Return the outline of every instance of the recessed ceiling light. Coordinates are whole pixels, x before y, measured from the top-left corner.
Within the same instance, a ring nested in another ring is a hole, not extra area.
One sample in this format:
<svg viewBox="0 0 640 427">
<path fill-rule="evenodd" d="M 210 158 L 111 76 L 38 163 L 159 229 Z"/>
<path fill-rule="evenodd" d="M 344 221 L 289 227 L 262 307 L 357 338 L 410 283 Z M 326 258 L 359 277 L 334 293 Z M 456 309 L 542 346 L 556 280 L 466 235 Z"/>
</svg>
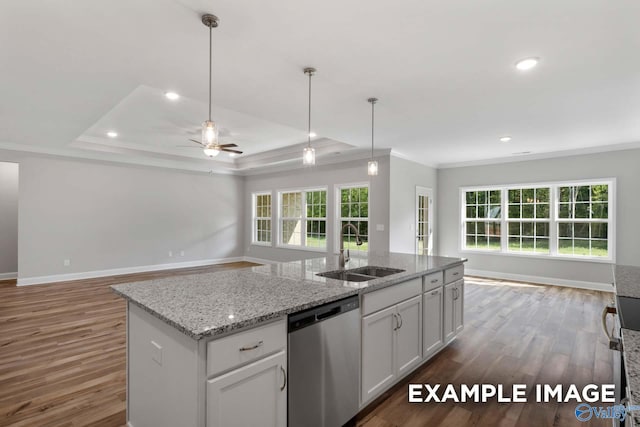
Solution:
<svg viewBox="0 0 640 427">
<path fill-rule="evenodd" d="M 529 70 L 533 68 L 538 65 L 539 61 L 539 58 L 533 57 L 529 57 L 531 58 L 525 58 L 518 61 L 517 61 L 515 65 L 518 70 L 525 71 Z"/>
<path fill-rule="evenodd" d="M 310 132 L 309 135 L 309 137 L 313 138 L 317 136 L 318 135 L 314 132 Z"/>
<path fill-rule="evenodd" d="M 106 133 L 108 137 L 112 138 L 116 138 L 118 135 L 118 133 L 114 131 L 109 131 Z"/>
<path fill-rule="evenodd" d="M 506 142 L 504 143 L 511 141 L 512 139 L 512 137 L 510 136 L 503 136 L 498 139 L 502 142 Z"/>
<path fill-rule="evenodd" d="M 232 314 L 230 314 L 229 316 L 228 314 L 228 319 L 233 319 L 236 317 Z"/>
<path fill-rule="evenodd" d="M 176 100 L 180 98 L 180 95 L 174 92 L 166 92 L 165 95 L 166 98 L 170 100 Z"/>
</svg>

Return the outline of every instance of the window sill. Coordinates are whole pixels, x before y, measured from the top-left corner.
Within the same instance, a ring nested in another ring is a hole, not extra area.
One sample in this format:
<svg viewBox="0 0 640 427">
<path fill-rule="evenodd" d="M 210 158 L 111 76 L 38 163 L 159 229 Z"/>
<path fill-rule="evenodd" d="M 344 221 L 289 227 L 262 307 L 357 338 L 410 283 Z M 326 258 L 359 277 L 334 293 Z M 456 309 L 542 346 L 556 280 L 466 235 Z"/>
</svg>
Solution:
<svg viewBox="0 0 640 427">
<path fill-rule="evenodd" d="M 534 253 L 505 252 L 497 250 L 483 250 L 461 249 L 460 254 L 482 254 L 486 255 L 530 258 L 538 259 L 571 261 L 588 262 L 596 263 L 613 264 L 615 263 L 615 258 L 613 257 L 606 258 L 598 257 L 576 256 L 566 255 L 557 255 Z"/>
<path fill-rule="evenodd" d="M 252 247 L 253 246 L 266 247 L 271 247 L 273 246 L 271 242 L 251 242 Z"/>
<path fill-rule="evenodd" d="M 311 247 L 292 245 L 284 245 L 280 244 L 275 246 L 276 248 L 283 249 L 298 250 L 314 252 L 319 252 L 326 253 L 328 248 L 324 247 L 325 248 L 317 247 Z"/>
</svg>

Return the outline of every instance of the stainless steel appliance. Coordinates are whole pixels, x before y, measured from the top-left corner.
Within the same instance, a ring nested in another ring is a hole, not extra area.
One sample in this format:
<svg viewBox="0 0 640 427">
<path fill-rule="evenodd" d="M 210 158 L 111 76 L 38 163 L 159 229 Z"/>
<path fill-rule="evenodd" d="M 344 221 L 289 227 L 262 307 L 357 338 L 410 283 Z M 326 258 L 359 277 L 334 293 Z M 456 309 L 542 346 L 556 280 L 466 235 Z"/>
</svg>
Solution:
<svg viewBox="0 0 640 427">
<path fill-rule="evenodd" d="M 357 414 L 359 407 L 360 325 L 359 302 L 358 295 L 290 315 L 288 321 L 288 355 L 289 363 L 288 408 L 288 427 L 340 427 Z"/>
</svg>

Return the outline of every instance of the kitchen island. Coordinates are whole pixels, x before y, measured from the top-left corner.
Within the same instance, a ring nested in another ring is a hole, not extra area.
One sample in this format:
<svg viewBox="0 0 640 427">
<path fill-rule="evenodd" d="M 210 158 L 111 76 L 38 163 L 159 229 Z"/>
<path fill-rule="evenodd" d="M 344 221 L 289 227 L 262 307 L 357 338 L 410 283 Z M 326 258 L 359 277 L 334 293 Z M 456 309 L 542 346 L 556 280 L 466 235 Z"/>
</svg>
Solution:
<svg viewBox="0 0 640 427">
<path fill-rule="evenodd" d="M 399 273 L 357 282 L 321 277 L 317 273 L 337 270 L 337 256 L 266 265 L 237 270 L 175 277 L 113 286 L 113 290 L 127 300 L 127 371 L 127 417 L 130 426 L 199 426 L 246 425 L 254 420 L 261 425 L 285 426 L 287 397 L 287 315 L 355 295 L 359 296 L 362 319 L 362 355 L 360 408 L 370 402 L 448 344 L 463 327 L 463 259 L 390 253 L 351 259 L 346 269 L 368 266 L 401 269 Z M 382 316 L 398 320 L 405 306 L 411 315 L 388 331 L 380 329 Z M 387 342 L 397 346 L 405 342 L 414 348 L 388 348 Z M 393 363 L 388 372 L 379 372 L 387 359 Z"/>
</svg>

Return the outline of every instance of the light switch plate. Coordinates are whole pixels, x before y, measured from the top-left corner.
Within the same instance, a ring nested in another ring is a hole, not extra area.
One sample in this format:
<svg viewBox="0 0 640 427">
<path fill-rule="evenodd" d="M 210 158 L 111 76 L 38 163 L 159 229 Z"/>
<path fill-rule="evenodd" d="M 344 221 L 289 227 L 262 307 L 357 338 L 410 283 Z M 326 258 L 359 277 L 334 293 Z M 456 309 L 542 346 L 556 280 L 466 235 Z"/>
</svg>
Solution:
<svg viewBox="0 0 640 427">
<path fill-rule="evenodd" d="M 384 224 L 376 224 L 376 231 L 384 231 L 385 229 Z"/>
<path fill-rule="evenodd" d="M 161 366 L 162 366 L 162 346 L 153 341 L 151 341 L 152 350 L 151 354 L 152 356 L 152 360 L 153 360 Z"/>
</svg>

